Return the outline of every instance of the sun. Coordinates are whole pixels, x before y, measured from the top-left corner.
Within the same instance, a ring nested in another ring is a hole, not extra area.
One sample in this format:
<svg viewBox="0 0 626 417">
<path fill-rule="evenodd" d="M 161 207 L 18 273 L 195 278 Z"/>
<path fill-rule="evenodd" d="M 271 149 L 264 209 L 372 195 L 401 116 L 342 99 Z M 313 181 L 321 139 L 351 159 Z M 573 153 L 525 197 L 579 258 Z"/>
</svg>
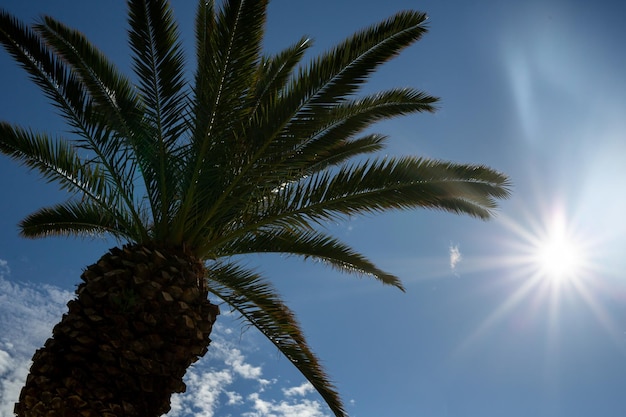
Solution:
<svg viewBox="0 0 626 417">
<path fill-rule="evenodd" d="M 532 262 L 539 276 L 548 280 L 557 282 L 580 277 L 585 268 L 587 255 L 582 241 L 567 225 L 564 219 L 559 216 L 555 216 L 545 227 L 544 231 L 534 237 L 531 253 Z"/>
<path fill-rule="evenodd" d="M 623 342 L 624 329 L 606 305 L 607 297 L 613 297 L 607 291 L 607 282 L 613 272 L 602 264 L 607 242 L 605 232 L 590 227 L 589 212 L 584 211 L 576 204 L 567 205 L 559 201 L 551 202 L 549 198 L 539 199 L 540 204 L 525 204 L 516 206 L 513 215 L 501 215 L 498 220 L 505 232 L 495 239 L 494 252 L 499 255 L 475 260 L 474 271 L 497 271 L 504 279 L 503 286 L 507 291 L 501 301 L 457 346 L 455 354 L 460 354 L 474 347 L 497 327 L 513 325 L 515 329 L 529 329 L 533 326 L 545 326 L 546 363 L 558 362 L 560 351 L 566 347 L 561 344 L 563 329 L 579 316 L 572 316 L 578 308 L 590 313 L 601 327 L 619 344 Z M 616 273 L 615 276 L 621 278 L 623 274 Z M 489 285 L 495 285 L 493 280 Z"/>
<path fill-rule="evenodd" d="M 549 279 L 560 280 L 572 278 L 578 274 L 582 268 L 584 255 L 578 242 L 567 236 L 563 233 L 553 233 L 539 241 L 535 250 L 535 262 L 540 274 L 544 277 Z"/>
<path fill-rule="evenodd" d="M 548 209 L 524 213 L 516 219 L 510 218 L 504 219 L 504 226 L 513 233 L 513 239 L 505 242 L 509 249 L 511 256 L 504 260 L 510 266 L 515 265 L 522 276 L 530 277 L 536 283 L 558 284 L 552 289 L 563 288 L 561 284 L 582 285 L 592 273 L 594 268 L 592 261 L 594 249 L 592 240 L 582 227 L 581 222 L 571 218 L 562 205 L 554 205 Z"/>
</svg>

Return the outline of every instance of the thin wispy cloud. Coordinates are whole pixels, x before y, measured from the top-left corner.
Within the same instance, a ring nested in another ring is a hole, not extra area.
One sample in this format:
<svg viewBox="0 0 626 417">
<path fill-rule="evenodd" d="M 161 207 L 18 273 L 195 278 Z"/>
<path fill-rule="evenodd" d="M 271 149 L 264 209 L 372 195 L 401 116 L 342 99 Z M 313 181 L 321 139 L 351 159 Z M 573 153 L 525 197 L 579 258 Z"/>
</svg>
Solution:
<svg viewBox="0 0 626 417">
<path fill-rule="evenodd" d="M 0 371 L 0 375 L 2 375 L 10 370 L 12 366 L 12 361 L 11 357 L 7 351 L 1 350 L 4 346 L 0 346 Z M 7 346 L 8 349 L 11 346 Z"/>
<path fill-rule="evenodd" d="M 167 417 L 213 417 L 219 415 L 241 415 L 247 417 L 327 417 L 330 413 L 308 382 L 303 383 L 301 378 L 293 387 L 280 382 L 278 378 L 264 376 L 263 366 L 249 362 L 248 354 L 253 352 L 258 355 L 257 339 L 245 344 L 240 336 L 232 337 L 241 331 L 236 328 L 242 323 L 227 312 L 220 319 L 214 328 L 208 354 L 189 369 L 185 377 L 187 392 L 172 396 L 172 408 Z M 50 285 L 34 285 L 11 281 L 9 264 L 0 258 L 0 417 L 10 416 L 28 372 L 32 355 L 50 337 L 52 328 L 67 310 L 66 303 L 73 297 L 73 293 Z M 258 336 L 245 336 L 254 339 Z"/>
<path fill-rule="evenodd" d="M 456 273 L 457 269 L 457 266 L 462 259 L 462 256 L 458 245 L 452 245 L 452 243 L 449 247 L 449 262 L 451 270 Z"/>
<path fill-rule="evenodd" d="M 10 274 L 10 269 L 6 260 L 0 259 L 0 278 L 7 276 Z"/>
</svg>

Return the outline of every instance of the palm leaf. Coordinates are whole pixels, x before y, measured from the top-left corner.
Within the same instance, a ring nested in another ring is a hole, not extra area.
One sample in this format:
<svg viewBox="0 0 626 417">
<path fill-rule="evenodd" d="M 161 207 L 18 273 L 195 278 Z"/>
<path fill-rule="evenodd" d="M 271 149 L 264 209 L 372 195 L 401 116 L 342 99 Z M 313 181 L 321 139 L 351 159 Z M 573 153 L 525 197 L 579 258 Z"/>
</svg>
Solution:
<svg viewBox="0 0 626 417">
<path fill-rule="evenodd" d="M 241 224 L 228 224 L 221 230 L 222 238 L 211 241 L 213 245 L 218 246 L 237 236 L 267 227 L 289 228 L 294 226 L 313 229 L 312 221 L 319 223 L 338 220 L 352 215 L 382 212 L 394 209 L 428 208 L 466 214 L 483 219 L 491 218 L 497 199 L 507 197 L 509 193 L 507 176 L 484 166 L 456 164 L 420 158 L 406 157 L 401 158 L 387 158 L 345 166 L 337 171 L 324 171 L 304 178 L 298 182 L 287 183 L 261 198 L 248 202 L 249 211 L 244 214 L 246 221 Z"/>
<path fill-rule="evenodd" d="M 271 57 L 263 57 L 258 67 L 258 72 L 255 78 L 257 80 L 252 91 L 253 97 L 253 101 L 251 114 L 258 119 L 257 110 L 264 108 L 277 98 L 292 75 L 294 70 L 303 57 L 305 52 L 311 47 L 312 43 L 310 39 L 303 37 L 296 43 Z M 271 121 L 271 118 L 263 118 L 264 122 Z M 251 124 L 258 126 L 259 122 Z"/>
<path fill-rule="evenodd" d="M 167 2 L 137 0 L 129 2 L 129 20 L 131 29 L 129 36 L 133 57 L 134 70 L 139 82 L 139 89 L 145 110 L 146 123 L 150 126 L 146 136 L 149 146 L 138 147 L 138 158 L 147 188 L 147 193 L 150 199 L 156 232 L 160 237 L 168 233 L 169 218 L 174 210 L 176 197 L 180 192 L 178 181 L 181 174 L 179 159 L 180 136 L 188 126 L 184 116 L 187 110 L 186 84 L 184 78 L 184 59 L 179 39 L 178 30 Z"/>
<path fill-rule="evenodd" d="M 306 141 L 316 129 L 320 118 L 324 119 L 328 110 L 345 100 L 357 90 L 380 65 L 397 55 L 400 51 L 418 40 L 427 31 L 425 26 L 426 14 L 407 10 L 397 14 L 379 24 L 367 28 L 357 33 L 314 61 L 307 69 L 301 71 L 299 75 L 287 88 L 281 108 L 285 109 L 284 117 L 289 121 L 286 128 L 281 134 L 286 137 L 294 137 Z M 276 117 L 282 117 L 280 112 Z"/>
<path fill-rule="evenodd" d="M 316 356 L 312 353 L 296 319 L 293 313 L 280 298 L 272 286 L 255 273 L 233 264 L 225 264 L 212 267 L 209 277 L 209 291 L 225 301 L 272 342 L 304 376 L 319 393 L 336 416 L 346 416 L 345 410 L 336 389 L 323 370 Z"/>
<path fill-rule="evenodd" d="M 103 211 L 100 206 L 86 201 L 74 200 L 50 207 L 42 208 L 26 217 L 19 225 L 22 237 L 37 238 L 51 236 L 73 236 L 90 237 L 109 234 L 117 238 L 131 240 L 135 238 L 138 234 L 137 228 L 142 226 L 134 223 L 134 219 L 124 213 L 110 213 Z"/>
<path fill-rule="evenodd" d="M 337 166 L 358 156 L 374 153 L 384 149 L 388 136 L 377 134 L 369 134 L 353 140 L 345 140 L 333 141 L 333 144 L 326 144 L 321 140 L 314 144 L 307 146 L 307 149 L 302 151 L 302 154 L 307 153 L 319 146 L 324 149 L 317 152 L 317 158 L 309 158 L 309 161 L 303 161 L 302 177 L 311 173 L 323 170 L 333 166 Z"/>
<path fill-rule="evenodd" d="M 228 256 L 255 253 L 279 253 L 315 259 L 339 270 L 345 272 L 374 277 L 386 285 L 394 286 L 405 292 L 404 287 L 397 277 L 381 270 L 365 257 L 339 241 L 318 231 L 301 231 L 283 228 L 279 229 L 260 230 L 234 239 L 222 247 L 218 252 L 221 256 Z"/>
<path fill-rule="evenodd" d="M 259 167 L 259 172 L 254 172 L 248 181 L 273 187 L 279 185 L 265 177 L 259 177 L 269 171 L 280 181 L 293 180 L 347 160 L 357 154 L 362 154 L 366 148 L 370 153 L 379 150 L 379 146 L 360 148 L 358 153 L 346 152 L 345 146 L 355 149 L 355 143 L 348 140 L 378 121 L 412 113 L 428 111 L 432 112 L 437 99 L 420 91 L 409 89 L 395 89 L 353 100 L 347 100 L 330 110 L 324 120 L 318 121 L 318 127 L 309 140 L 296 144 L 285 142 L 283 148 L 274 150 L 279 152 L 268 156 Z M 374 141 L 381 145 L 382 137 L 368 136 L 365 141 Z M 294 172 L 298 177 L 293 177 Z"/>
<path fill-rule="evenodd" d="M 257 175 L 251 172 L 252 167 L 258 166 L 266 172 L 273 170 L 262 162 L 271 155 L 291 156 L 300 143 L 305 143 L 329 118 L 328 111 L 337 103 L 341 103 L 347 96 L 355 91 L 379 65 L 396 55 L 399 51 L 417 40 L 426 30 L 424 25 L 425 15 L 417 12 L 402 12 L 380 24 L 363 30 L 314 62 L 307 70 L 303 70 L 277 97 L 266 106 L 259 107 L 261 112 L 247 132 L 253 137 L 260 137 L 258 145 L 252 148 L 253 155 L 242 159 L 249 162 L 244 166 L 237 165 L 235 177 L 222 182 L 214 178 L 222 171 L 204 167 L 210 181 L 206 184 L 224 191 L 216 202 L 211 204 L 211 208 L 208 213 L 202 216 L 201 224 L 196 230 L 205 230 L 203 226 L 216 218 L 222 220 L 231 217 L 230 213 L 235 213 L 239 202 L 231 199 L 236 194 L 234 190 L 248 189 L 244 184 Z M 221 167 L 229 165 L 227 161 L 212 160 L 212 165 Z M 238 140 L 237 131 L 229 133 Z M 220 143 L 231 143 L 230 149 L 234 148 L 231 142 L 224 140 Z M 225 208 L 221 205 L 228 199 L 229 203 Z M 287 167 L 292 172 L 296 171 L 291 167 Z"/>
<path fill-rule="evenodd" d="M 296 186 L 286 187 L 280 192 L 283 202 L 288 202 L 285 208 L 295 214 L 308 216 L 312 218 L 328 220 L 334 218 L 335 214 L 348 215 L 379 212 L 391 209 L 405 209 L 422 207 L 435 208 L 466 214 L 485 219 L 491 217 L 491 210 L 496 207 L 495 198 L 505 198 L 508 194 L 508 181 L 504 175 L 483 166 L 462 165 L 419 158 L 406 157 L 404 158 L 386 158 L 347 166 L 335 173 L 327 171 L 307 178 Z"/>
<path fill-rule="evenodd" d="M 91 137 L 96 131 L 105 128 L 85 114 L 91 106 L 90 97 L 82 88 L 80 81 L 72 71 L 68 70 L 64 62 L 56 57 L 37 33 L 17 19 L 4 11 L 0 11 L 0 40 L 5 48 L 22 67 L 27 71 L 31 78 L 58 109 L 74 129 L 77 134 Z"/>
<path fill-rule="evenodd" d="M 224 4 L 223 9 L 213 15 L 212 2 L 200 4 L 200 17 L 197 21 L 196 35 L 199 40 L 198 53 L 198 69 L 196 75 L 194 116 L 197 122 L 192 140 L 193 158 L 190 162 L 187 185 L 184 195 L 183 207 L 188 211 L 197 198 L 201 207 L 211 207 L 214 199 L 219 196 L 205 191 L 202 195 L 197 195 L 197 190 L 208 190 L 217 185 L 217 190 L 224 189 L 232 177 L 233 154 L 240 148 L 237 132 L 241 133 L 241 122 L 249 112 L 248 96 L 260 58 L 261 45 L 267 1 L 256 1 L 234 0 Z"/>
<path fill-rule="evenodd" d="M 405 88 L 403 89 L 394 89 L 353 100 L 346 100 L 334 107 L 329 113 L 324 123 L 320 122 L 317 130 L 306 143 L 297 148 L 297 153 L 304 155 L 313 155 L 317 152 L 325 152 L 324 145 L 332 147 L 335 143 L 339 143 L 360 133 L 378 121 L 385 120 L 400 116 L 421 112 L 435 112 L 434 105 L 438 99 L 418 90 Z"/>
<path fill-rule="evenodd" d="M 1 24 L 0 39 L 5 47 L 29 73 L 33 79 L 55 103 L 69 123 L 83 139 L 83 146 L 94 153 L 97 162 L 102 164 L 103 172 L 115 187 L 125 203 L 127 209 L 135 219 L 135 223 L 140 223 L 138 214 L 135 210 L 135 203 L 132 199 L 133 191 L 133 175 L 128 163 L 132 160 L 126 152 L 119 152 L 119 140 L 113 140 L 114 131 L 102 111 L 102 105 L 94 102 L 94 98 L 89 89 L 85 89 L 85 84 L 81 74 L 72 67 L 68 68 L 66 62 L 55 56 L 55 52 L 40 34 L 48 32 L 45 22 L 37 26 L 35 32 L 15 18 L 4 12 L 0 12 Z M 65 29 L 87 45 L 87 41 L 77 32 Z M 112 90 L 105 88 L 110 99 L 117 97 Z M 47 22 L 63 29 L 63 25 L 57 24 L 50 18 L 46 18 Z M 136 110 L 125 109 L 128 115 L 137 114 Z M 73 46 L 65 44 L 65 47 L 71 51 Z M 48 33 L 49 37 L 54 36 Z"/>
<path fill-rule="evenodd" d="M 114 194 L 109 188 L 105 177 L 97 165 L 85 164 L 79 157 L 75 149 L 70 142 L 59 138 L 55 139 L 45 134 L 33 132 L 4 122 L 0 122 L 0 151 L 32 169 L 40 172 L 44 178 L 51 182 L 58 182 L 61 188 L 70 192 L 82 194 L 97 202 L 101 202 L 103 209 L 114 202 Z"/>
<path fill-rule="evenodd" d="M 49 16 L 45 16 L 40 24 L 34 25 L 35 29 L 53 50 L 56 55 L 61 58 L 78 77 L 82 89 L 88 93 L 93 103 L 89 117 L 102 121 L 108 133 L 87 138 L 87 148 L 95 152 L 109 175 L 117 185 L 129 208 L 136 206 L 132 199 L 134 193 L 137 157 L 137 150 L 145 146 L 142 142 L 146 140 L 146 135 L 141 134 L 143 114 L 139 106 L 138 99 L 129 80 L 118 72 L 113 64 L 79 32 L 66 26 Z"/>
<path fill-rule="evenodd" d="M 108 126 L 116 130 L 119 138 L 124 138 L 120 142 L 124 143 L 134 137 L 133 127 L 139 126 L 142 117 L 132 83 L 118 71 L 113 64 L 78 31 L 70 28 L 51 17 L 45 15 L 40 24 L 33 25 L 35 29 L 52 49 L 57 56 L 63 59 L 73 72 L 77 74 L 84 89 L 89 93 L 97 107 L 97 112 L 107 118 Z"/>
</svg>

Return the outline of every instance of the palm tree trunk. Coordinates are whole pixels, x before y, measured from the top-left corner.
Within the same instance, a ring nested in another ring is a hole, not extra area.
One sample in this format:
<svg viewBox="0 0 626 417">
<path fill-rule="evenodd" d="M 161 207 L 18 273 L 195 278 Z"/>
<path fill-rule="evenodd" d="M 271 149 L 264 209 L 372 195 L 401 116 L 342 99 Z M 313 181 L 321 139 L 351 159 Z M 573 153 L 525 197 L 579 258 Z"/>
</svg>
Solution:
<svg viewBox="0 0 626 417">
<path fill-rule="evenodd" d="M 88 267 L 81 276 L 82 282 L 76 290 L 77 297 L 68 303 L 69 311 L 53 329 L 53 336 L 35 353 L 29 375 L 15 407 L 16 414 L 21 417 L 70 417 L 159 416 L 169 411 L 171 394 L 185 391 L 186 387 L 182 380 L 187 368 L 207 351 L 211 329 L 220 309 L 208 301 L 204 265 L 190 255 L 142 246 L 128 246 L 112 249 L 95 264 Z"/>
</svg>

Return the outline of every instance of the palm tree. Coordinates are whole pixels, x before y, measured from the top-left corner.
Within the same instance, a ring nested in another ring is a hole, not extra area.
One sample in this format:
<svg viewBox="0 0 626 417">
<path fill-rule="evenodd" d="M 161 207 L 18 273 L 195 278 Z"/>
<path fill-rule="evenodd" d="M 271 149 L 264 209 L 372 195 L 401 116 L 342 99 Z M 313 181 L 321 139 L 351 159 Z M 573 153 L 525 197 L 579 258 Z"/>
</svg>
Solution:
<svg viewBox="0 0 626 417">
<path fill-rule="evenodd" d="M 484 166 L 458 164 L 415 157 L 366 157 L 382 149 L 388 138 L 364 131 L 379 120 L 417 112 L 432 112 L 437 99 L 409 87 L 357 97 L 358 89 L 377 68 L 426 33 L 424 13 L 404 11 L 361 31 L 305 65 L 300 63 L 311 42 L 304 38 L 275 55 L 263 54 L 262 43 L 267 1 L 226 0 L 222 6 L 199 0 L 195 24 L 197 69 L 192 80 L 187 80 L 178 29 L 166 0 L 128 0 L 130 35 L 135 83 L 121 73 L 81 33 L 46 15 L 30 28 L 5 11 L 0 13 L 0 42 L 50 99 L 70 128 L 67 136 L 54 137 L 4 122 L 0 123 L 0 150 L 70 193 L 66 202 L 31 213 L 19 225 L 24 237 L 111 235 L 122 243 L 85 270 L 67 313 L 54 328 L 52 337 L 34 354 L 32 367 L 15 409 L 18 416 L 158 416 L 170 410 L 170 394 L 186 390 L 182 378 L 190 364 L 206 353 L 218 308 L 207 300 L 209 292 L 230 305 L 278 347 L 314 386 L 336 416 L 346 415 L 338 394 L 308 345 L 294 316 L 266 278 L 241 264 L 241 256 L 252 253 L 283 253 L 320 260 L 343 271 L 368 276 L 403 290 L 400 279 L 376 267 L 371 261 L 324 230 L 323 223 L 358 214 L 425 207 L 489 219 L 498 199 L 508 196 L 508 180 L 504 175 Z"/>
</svg>

